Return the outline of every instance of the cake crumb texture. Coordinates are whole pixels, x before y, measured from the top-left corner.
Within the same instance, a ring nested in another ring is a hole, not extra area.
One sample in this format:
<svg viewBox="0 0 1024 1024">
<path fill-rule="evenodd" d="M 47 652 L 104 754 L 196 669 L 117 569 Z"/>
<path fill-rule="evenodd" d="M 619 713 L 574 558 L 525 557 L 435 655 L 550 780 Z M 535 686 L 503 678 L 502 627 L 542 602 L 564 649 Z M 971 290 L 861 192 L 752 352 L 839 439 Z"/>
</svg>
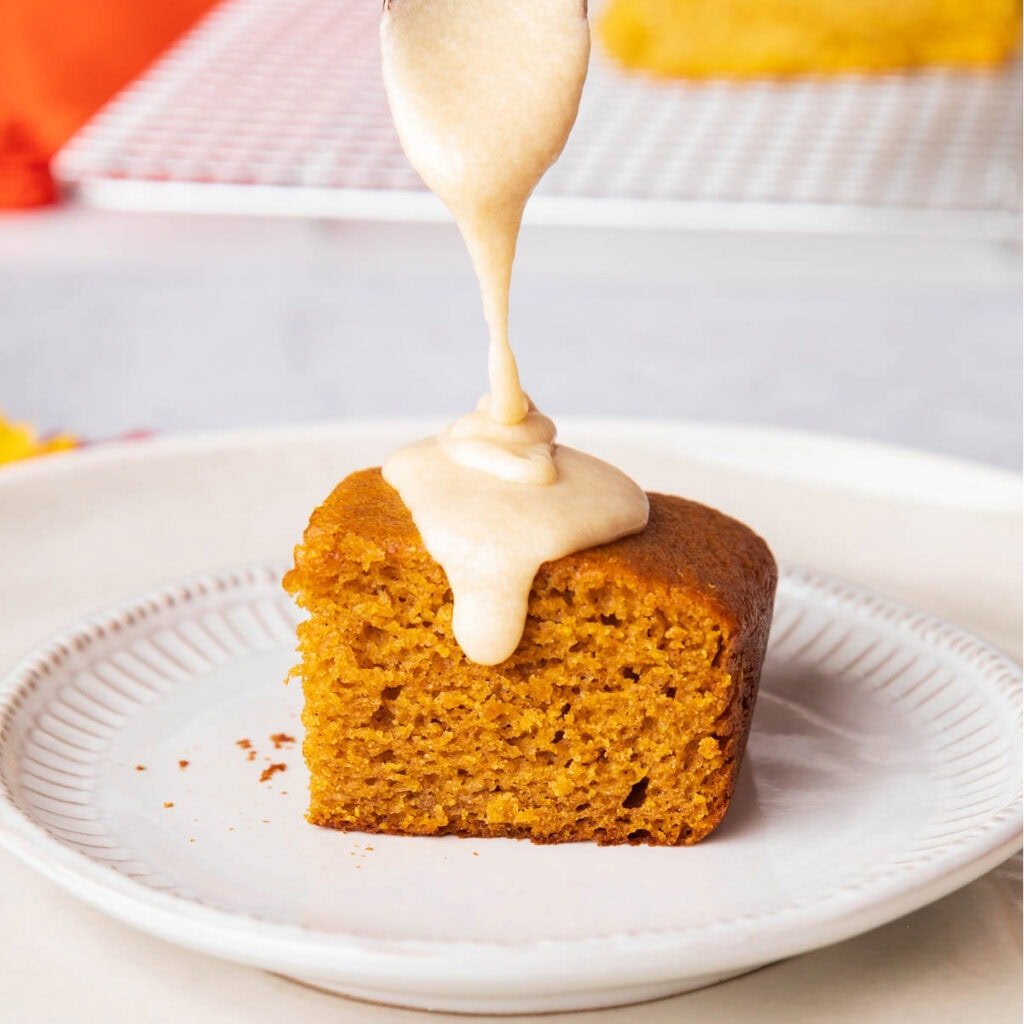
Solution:
<svg viewBox="0 0 1024 1024">
<path fill-rule="evenodd" d="M 642 533 L 543 565 L 534 581 L 524 635 L 514 655 L 498 666 L 481 666 L 466 660 L 451 634 L 452 597 L 443 569 L 426 553 L 408 510 L 375 468 L 349 475 L 314 513 L 284 584 L 310 616 L 297 627 L 304 697 L 304 755 L 310 771 L 309 821 L 340 829 L 402 834 L 525 837 L 537 842 L 591 840 L 601 843 L 693 844 L 719 824 L 731 798 L 748 733 L 771 617 L 777 567 L 765 543 L 748 528 L 719 512 L 679 498 L 652 494 L 650 522 Z"/>
</svg>

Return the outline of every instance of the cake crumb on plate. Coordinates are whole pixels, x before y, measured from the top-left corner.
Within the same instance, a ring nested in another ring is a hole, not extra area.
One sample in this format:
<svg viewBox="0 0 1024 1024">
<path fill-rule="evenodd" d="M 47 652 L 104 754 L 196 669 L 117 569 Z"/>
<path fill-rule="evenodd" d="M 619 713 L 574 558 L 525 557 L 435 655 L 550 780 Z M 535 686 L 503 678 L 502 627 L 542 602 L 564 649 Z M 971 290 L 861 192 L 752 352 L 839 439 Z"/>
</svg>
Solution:
<svg viewBox="0 0 1024 1024">
<path fill-rule="evenodd" d="M 262 783 L 267 781 L 272 778 L 274 774 L 287 770 L 287 765 L 283 763 L 272 763 L 262 771 L 259 780 Z"/>
</svg>

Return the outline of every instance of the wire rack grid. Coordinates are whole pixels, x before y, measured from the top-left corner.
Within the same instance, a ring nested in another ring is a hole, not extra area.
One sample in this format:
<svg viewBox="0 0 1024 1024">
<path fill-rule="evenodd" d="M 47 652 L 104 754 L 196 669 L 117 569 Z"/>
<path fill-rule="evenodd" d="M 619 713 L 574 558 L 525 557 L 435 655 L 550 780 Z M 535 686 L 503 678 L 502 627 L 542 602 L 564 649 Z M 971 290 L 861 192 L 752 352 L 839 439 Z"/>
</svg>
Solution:
<svg viewBox="0 0 1024 1024">
<path fill-rule="evenodd" d="M 910 74 L 768 81 L 657 82 L 616 70 L 596 49 L 576 129 L 562 157 L 542 182 L 529 213 L 534 221 L 680 227 L 931 233 L 1001 238 L 1019 233 L 1021 180 L 1021 87 L 1019 62 L 987 73 L 939 70 Z M 80 131 L 60 153 L 55 165 L 60 182 L 89 202 L 125 208 L 398 219 L 434 219 L 444 213 L 405 160 L 392 126 L 381 81 L 377 37 L 379 5 L 368 0 L 226 0 Z"/>
</svg>

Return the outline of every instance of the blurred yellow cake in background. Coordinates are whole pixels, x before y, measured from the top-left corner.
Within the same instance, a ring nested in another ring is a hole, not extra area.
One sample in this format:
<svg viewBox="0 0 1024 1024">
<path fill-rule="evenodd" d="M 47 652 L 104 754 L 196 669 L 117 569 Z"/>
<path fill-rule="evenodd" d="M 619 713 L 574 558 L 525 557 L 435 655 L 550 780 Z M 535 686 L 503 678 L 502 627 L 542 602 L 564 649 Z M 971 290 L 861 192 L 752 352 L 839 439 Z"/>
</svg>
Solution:
<svg viewBox="0 0 1024 1024">
<path fill-rule="evenodd" d="M 599 18 L 598 33 L 609 53 L 626 67 L 677 77 L 745 76 L 882 71 L 929 66 L 981 67 L 995 65 L 1013 54 L 1020 37 L 1021 6 L 1019 0 L 610 0 Z"/>
</svg>

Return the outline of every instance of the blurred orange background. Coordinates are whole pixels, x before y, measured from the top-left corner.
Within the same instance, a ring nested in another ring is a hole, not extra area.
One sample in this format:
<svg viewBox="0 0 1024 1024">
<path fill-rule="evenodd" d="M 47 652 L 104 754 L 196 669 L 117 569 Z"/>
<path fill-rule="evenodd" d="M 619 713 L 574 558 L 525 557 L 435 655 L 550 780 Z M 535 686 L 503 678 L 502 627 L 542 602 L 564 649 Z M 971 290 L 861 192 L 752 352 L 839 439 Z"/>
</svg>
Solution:
<svg viewBox="0 0 1024 1024">
<path fill-rule="evenodd" d="M 101 106 L 136 75 L 216 1 L 212 0 L 162 0 L 158 3 L 123 0 L 0 0 L 0 155 L 0 207 L 29 206 L 52 201 L 56 194 L 48 169 L 48 158 Z"/>
</svg>

